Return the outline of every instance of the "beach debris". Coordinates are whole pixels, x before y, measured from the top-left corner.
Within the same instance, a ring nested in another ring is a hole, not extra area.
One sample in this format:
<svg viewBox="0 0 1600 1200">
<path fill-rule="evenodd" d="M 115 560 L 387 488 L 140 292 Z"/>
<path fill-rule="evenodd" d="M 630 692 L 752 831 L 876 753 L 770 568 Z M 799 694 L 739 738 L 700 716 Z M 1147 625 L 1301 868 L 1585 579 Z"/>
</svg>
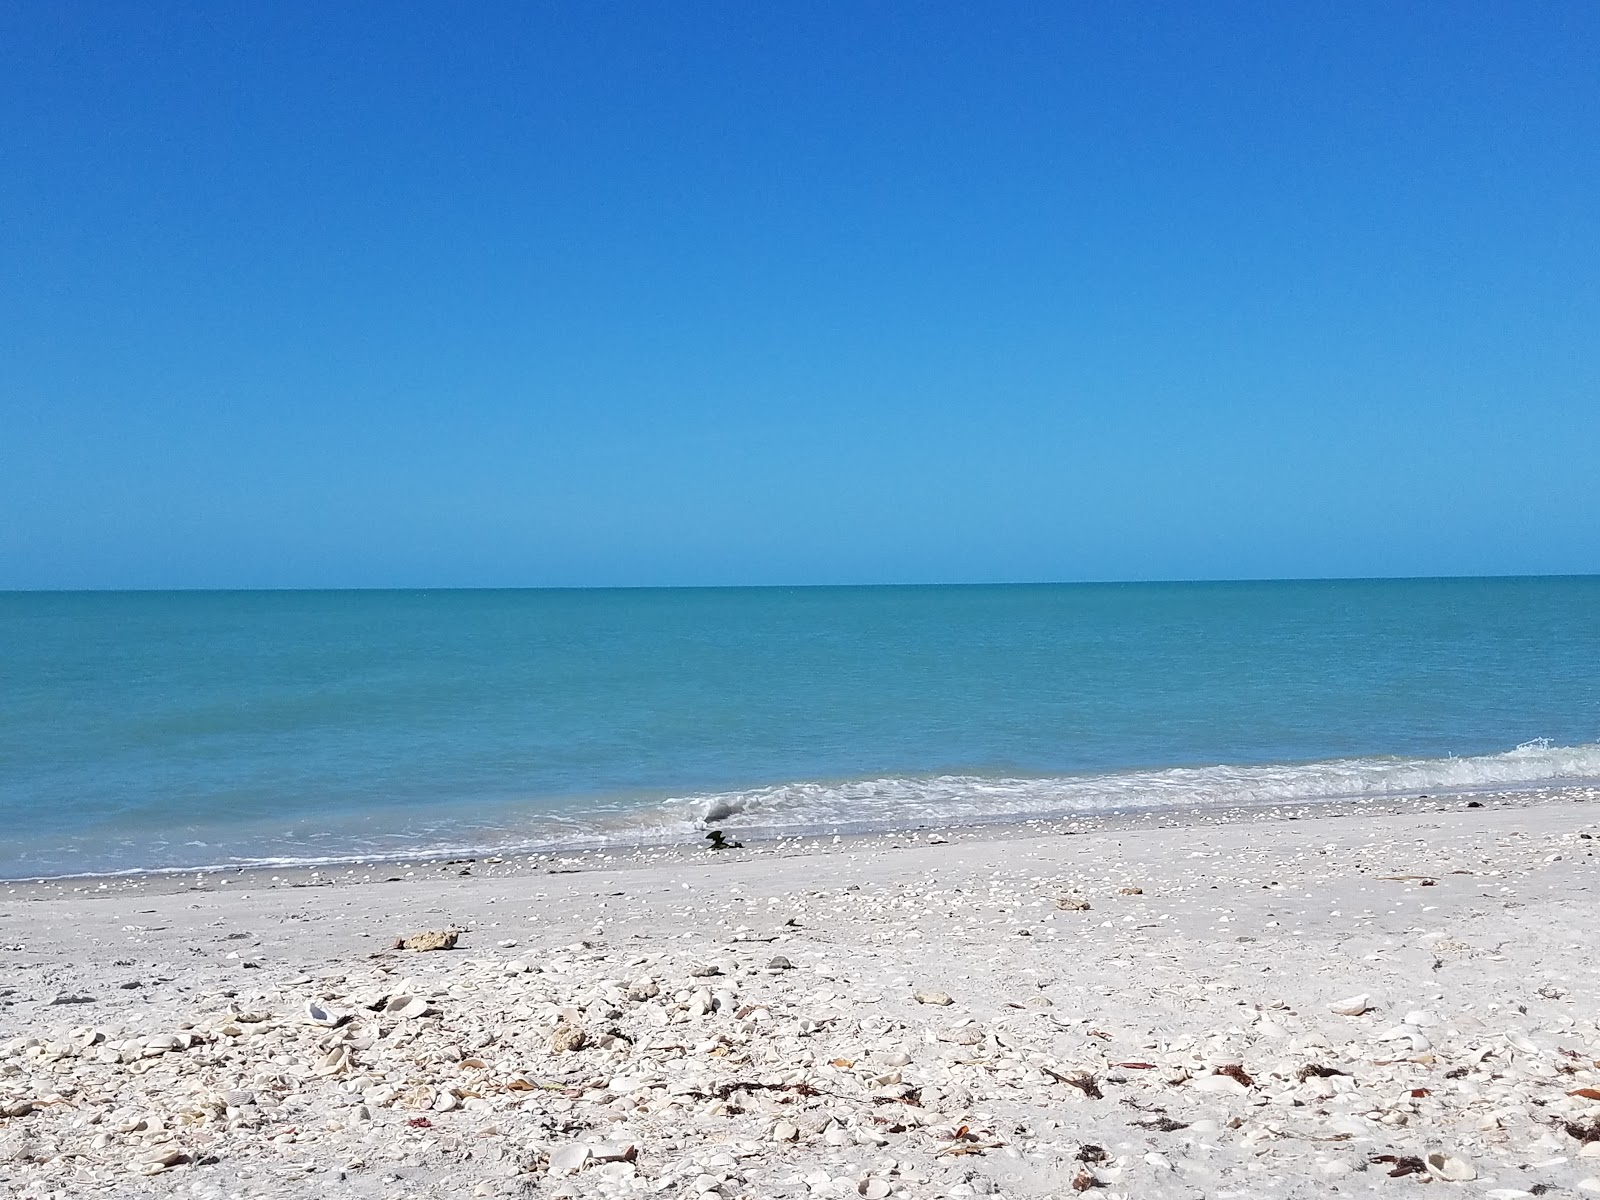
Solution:
<svg viewBox="0 0 1600 1200">
<path fill-rule="evenodd" d="M 1248 1086 L 1229 1074 L 1209 1074 L 1193 1077 L 1188 1083 L 1194 1090 L 1213 1093 L 1242 1095 L 1248 1091 Z"/>
<path fill-rule="evenodd" d="M 1162 1132 L 1174 1132 L 1191 1127 L 1189 1123 L 1175 1120 L 1164 1115 L 1142 1121 L 1134 1121 L 1133 1124 L 1141 1128 Z"/>
<path fill-rule="evenodd" d="M 306 1003 L 303 1012 L 304 1020 L 308 1023 L 331 1028 L 336 1028 L 348 1022 L 353 1015 L 349 1012 L 334 1009 L 317 1000 L 311 1000 Z"/>
<path fill-rule="evenodd" d="M 460 932 L 453 930 L 427 931 L 399 938 L 394 945 L 395 949 L 420 952 L 453 950 L 458 942 Z"/>
<path fill-rule="evenodd" d="M 1244 1088 L 1248 1089 L 1254 1086 L 1254 1079 L 1246 1072 L 1240 1063 L 1222 1065 L 1214 1069 L 1213 1074 L 1230 1078 L 1241 1084 Z"/>
<path fill-rule="evenodd" d="M 1427 1173 L 1437 1179 L 1450 1182 L 1462 1182 L 1476 1179 L 1478 1174 L 1474 1165 L 1469 1161 L 1442 1151 L 1434 1151 L 1424 1156 L 1424 1162 Z"/>
<path fill-rule="evenodd" d="M 1118 894 L 1125 896 L 1135 896 L 1144 894 L 1143 888 L 1138 886 L 1124 886 L 1118 889 Z"/>
<path fill-rule="evenodd" d="M 1362 993 L 1328 1004 L 1329 1010 L 1339 1015 L 1350 1016 L 1359 1016 L 1373 1009 L 1372 997 L 1368 994 Z"/>
<path fill-rule="evenodd" d="M 1427 1165 L 1421 1157 L 1385 1154 L 1372 1157 L 1369 1161 L 1375 1164 L 1387 1164 L 1392 1166 L 1388 1176 L 1398 1178 L 1413 1175 L 1428 1175 Z"/>
<path fill-rule="evenodd" d="M 379 1010 L 386 1015 L 401 1019 L 413 1019 L 423 1017 L 433 1011 L 428 1002 L 422 998 L 408 994 L 400 993 L 389 997 L 378 1006 Z"/>
<path fill-rule="evenodd" d="M 141 1161 L 141 1173 L 147 1175 L 158 1174 L 171 1167 L 190 1161 L 189 1155 L 181 1148 L 162 1146 L 146 1154 Z"/>
<path fill-rule="evenodd" d="M 1040 1064 L 1040 1070 L 1053 1079 L 1079 1090 L 1087 1097 L 1093 1099 L 1103 1099 L 1103 1094 L 1094 1076 L 1087 1071 L 1061 1072 L 1048 1065 Z"/>
<path fill-rule="evenodd" d="M 550 1052 L 558 1054 L 578 1051 L 585 1046 L 587 1039 L 584 1027 L 578 1022 L 568 1019 L 561 1019 L 550 1036 L 549 1043 Z"/>
<path fill-rule="evenodd" d="M 1297 1080 L 1302 1083 L 1312 1078 L 1349 1077 L 1348 1072 L 1321 1064 L 1305 1064 L 1296 1073 Z"/>
<path fill-rule="evenodd" d="M 781 955 L 776 955 L 769 959 L 766 965 L 766 970 L 776 972 L 794 970 L 794 964 L 785 956 Z"/>
<path fill-rule="evenodd" d="M 1090 911 L 1091 907 L 1090 903 L 1082 897 L 1067 893 L 1062 895 L 1057 899 L 1056 906 L 1059 910 L 1075 912 Z"/>
<path fill-rule="evenodd" d="M 548 1170 L 550 1175 L 562 1176 L 574 1174 L 581 1170 L 590 1160 L 591 1150 L 589 1146 L 581 1144 L 569 1144 L 552 1150 L 549 1155 Z"/>
<path fill-rule="evenodd" d="M 82 994 L 65 993 L 59 994 L 49 1001 L 49 1005 L 56 1006 L 91 1004 L 98 1002 L 95 997 Z"/>
<path fill-rule="evenodd" d="M 1580 1122 L 1565 1122 L 1563 1126 L 1567 1134 L 1586 1145 L 1600 1143 L 1600 1121 L 1591 1121 L 1586 1125 Z"/>
<path fill-rule="evenodd" d="M 988 1130 L 977 1130 L 967 1124 L 962 1124 L 947 1135 L 948 1144 L 936 1152 L 937 1154 L 957 1156 L 981 1154 L 988 1150 L 1002 1147 L 1004 1143 Z"/>
<path fill-rule="evenodd" d="M 920 1004 L 936 1006 L 949 1006 L 954 1003 L 953 998 L 947 993 L 940 991 L 926 991 L 918 990 L 913 995 L 913 999 Z"/>
</svg>

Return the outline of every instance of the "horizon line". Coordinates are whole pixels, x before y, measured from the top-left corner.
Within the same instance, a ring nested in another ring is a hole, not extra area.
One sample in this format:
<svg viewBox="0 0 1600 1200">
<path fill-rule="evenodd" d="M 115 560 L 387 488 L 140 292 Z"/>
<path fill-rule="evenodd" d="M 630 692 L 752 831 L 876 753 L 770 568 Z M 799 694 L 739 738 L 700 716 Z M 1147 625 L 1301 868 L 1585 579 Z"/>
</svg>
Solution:
<svg viewBox="0 0 1600 1200">
<path fill-rule="evenodd" d="M 1376 583 L 1600 579 L 1600 572 L 1537 572 L 1531 573 L 1315 576 L 1210 576 L 1152 579 L 1006 580 L 931 582 L 892 581 L 864 583 L 582 584 L 491 585 L 385 585 L 305 586 L 297 585 L 160 587 L 0 587 L 0 595 L 175 594 L 406 592 L 508 592 L 838 590 L 970 588 L 1129 587 L 1215 584 Z"/>
</svg>

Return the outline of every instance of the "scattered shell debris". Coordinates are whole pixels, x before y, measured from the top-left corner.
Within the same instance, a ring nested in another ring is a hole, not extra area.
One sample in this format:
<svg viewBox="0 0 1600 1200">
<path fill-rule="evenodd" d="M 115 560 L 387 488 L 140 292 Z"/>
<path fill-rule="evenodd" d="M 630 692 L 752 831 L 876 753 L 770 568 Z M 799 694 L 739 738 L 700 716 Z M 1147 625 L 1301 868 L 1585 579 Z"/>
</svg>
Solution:
<svg viewBox="0 0 1600 1200">
<path fill-rule="evenodd" d="M 252 885 L 249 897 L 147 880 L 90 904 L 96 884 L 0 884 L 0 1194 L 18 1199 L 476 1196 L 778 1198 L 1311 1197 L 1413 1188 L 1492 1198 L 1600 1193 L 1600 959 L 1590 804 L 1520 809 L 1286 821 L 1172 830 L 959 840 L 959 853 L 885 836 L 784 856 L 592 857 L 575 866 L 492 864 L 399 882 L 353 878 L 311 892 Z M 397 921 L 457 925 L 392 941 Z M 1083 895 L 1127 897 L 1091 915 Z M 59 996 L 117 997 L 58 1006 Z"/>
</svg>

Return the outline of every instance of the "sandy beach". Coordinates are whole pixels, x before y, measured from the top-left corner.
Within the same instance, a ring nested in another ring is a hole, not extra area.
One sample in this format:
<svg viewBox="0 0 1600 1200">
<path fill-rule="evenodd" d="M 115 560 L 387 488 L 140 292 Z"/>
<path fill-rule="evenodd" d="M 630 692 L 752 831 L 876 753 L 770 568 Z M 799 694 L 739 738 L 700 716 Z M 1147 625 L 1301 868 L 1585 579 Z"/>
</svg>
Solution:
<svg viewBox="0 0 1600 1200">
<path fill-rule="evenodd" d="M 939 1197 L 1006 1196 L 1249 1197 L 1405 1192 L 1419 1184 L 1496 1198 L 1600 1192 L 1599 795 L 1572 789 L 1529 795 L 1235 814 L 1229 820 L 1051 824 L 781 842 L 716 853 L 693 847 L 626 854 L 0 884 L 0 1193 L 19 1196 L 428 1196 Z M 395 939 L 431 931 L 455 935 L 450 950 L 395 949 Z"/>
</svg>

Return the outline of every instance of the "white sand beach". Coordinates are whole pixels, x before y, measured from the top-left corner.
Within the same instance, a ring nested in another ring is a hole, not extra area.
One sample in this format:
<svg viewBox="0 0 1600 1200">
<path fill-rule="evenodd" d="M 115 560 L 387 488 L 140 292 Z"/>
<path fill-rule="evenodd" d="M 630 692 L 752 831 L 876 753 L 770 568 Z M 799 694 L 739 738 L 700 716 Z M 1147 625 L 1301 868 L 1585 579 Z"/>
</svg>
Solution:
<svg viewBox="0 0 1600 1200">
<path fill-rule="evenodd" d="M 698 848 L 569 858 L 0 885 L 0 1193 L 21 1198 L 104 1196 L 1040 1197 L 1244 1197 L 1435 1192 L 1496 1198 L 1600 1192 L 1600 795 L 1581 789 L 1532 796 L 1263 813 L 1212 825 L 1046 825 L 769 844 L 715 854 Z M 453 950 L 395 950 L 395 938 L 430 930 L 457 932 Z"/>
</svg>

